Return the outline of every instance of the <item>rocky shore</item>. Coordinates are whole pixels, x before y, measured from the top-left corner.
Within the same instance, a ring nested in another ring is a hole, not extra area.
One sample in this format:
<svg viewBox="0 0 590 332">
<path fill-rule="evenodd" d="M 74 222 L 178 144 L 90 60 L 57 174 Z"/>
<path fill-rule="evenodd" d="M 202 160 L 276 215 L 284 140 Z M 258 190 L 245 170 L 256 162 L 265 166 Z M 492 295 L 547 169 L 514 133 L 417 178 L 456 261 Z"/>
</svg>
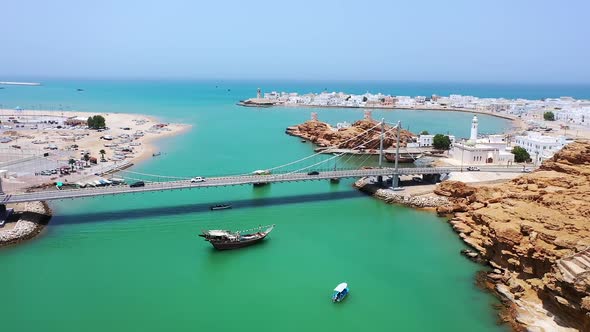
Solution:
<svg viewBox="0 0 590 332">
<path fill-rule="evenodd" d="M 390 204 L 401 204 L 416 208 L 435 208 L 449 204 L 448 198 L 430 194 L 418 195 L 414 195 L 406 193 L 393 191 L 394 190 L 380 188 L 378 185 L 371 183 L 366 179 L 362 179 L 355 182 L 353 186 L 361 191 L 373 196 Z"/>
<path fill-rule="evenodd" d="M 417 208 L 435 208 L 440 216 L 449 216 L 449 223 L 471 249 L 463 250 L 463 254 L 474 261 L 487 265 L 490 269 L 477 276 L 478 284 L 487 288 L 501 299 L 504 307 L 500 312 L 500 318 L 511 325 L 515 331 L 590 331 L 590 142 L 575 142 L 565 147 L 550 160 L 545 161 L 539 170 L 502 183 L 471 185 L 456 181 L 447 181 L 435 186 L 433 195 L 414 195 L 381 188 L 365 179 L 356 182 L 354 187 L 389 203 L 395 203 Z"/>
<path fill-rule="evenodd" d="M 28 203 L 21 203 L 13 205 L 14 212 L 9 221 L 3 228 L 0 228 L 0 247 L 24 241 L 32 238 L 39 234 L 47 224 L 51 215 L 51 210 L 45 202 L 30 202 Z"/>
<path fill-rule="evenodd" d="M 285 132 L 290 135 L 306 139 L 321 147 L 337 147 L 343 149 L 357 149 L 362 145 L 364 149 L 371 150 L 378 150 L 380 145 L 380 138 L 381 130 L 380 126 L 376 126 L 378 122 L 371 119 L 364 119 L 354 122 L 350 127 L 337 129 L 332 127 L 328 124 L 317 120 L 311 120 L 299 125 L 288 127 Z M 393 147 L 396 143 L 396 130 L 391 130 L 393 126 L 385 125 L 384 146 L 384 150 Z M 402 129 L 400 132 L 400 146 L 405 146 L 415 135 L 408 131 Z"/>
</svg>

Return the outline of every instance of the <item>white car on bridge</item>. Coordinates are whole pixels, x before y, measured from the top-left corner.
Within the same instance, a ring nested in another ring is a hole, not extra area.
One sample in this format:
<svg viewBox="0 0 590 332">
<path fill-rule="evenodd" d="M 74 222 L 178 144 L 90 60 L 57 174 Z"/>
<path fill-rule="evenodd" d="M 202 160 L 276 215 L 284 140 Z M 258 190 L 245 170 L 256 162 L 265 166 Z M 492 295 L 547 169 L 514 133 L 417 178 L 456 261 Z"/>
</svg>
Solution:
<svg viewBox="0 0 590 332">
<path fill-rule="evenodd" d="M 205 178 L 198 176 L 200 177 L 195 177 L 190 180 L 192 182 L 190 183 L 204 182 L 205 180 Z"/>
</svg>

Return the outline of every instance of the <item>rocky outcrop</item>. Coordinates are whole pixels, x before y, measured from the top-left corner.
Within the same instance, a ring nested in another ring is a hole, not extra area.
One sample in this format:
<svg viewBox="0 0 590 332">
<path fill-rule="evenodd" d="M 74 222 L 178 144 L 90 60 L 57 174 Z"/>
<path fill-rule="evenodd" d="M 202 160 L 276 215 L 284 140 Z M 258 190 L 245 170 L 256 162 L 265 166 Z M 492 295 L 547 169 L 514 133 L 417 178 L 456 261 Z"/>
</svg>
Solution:
<svg viewBox="0 0 590 332">
<path fill-rule="evenodd" d="M 355 187 L 361 191 L 371 195 L 390 204 L 401 204 L 412 207 L 419 208 L 434 208 L 448 204 L 449 203 L 448 198 L 431 195 L 416 195 L 416 196 L 405 194 L 388 189 L 384 189 L 374 184 L 367 182 L 364 178 L 354 183 Z"/>
<path fill-rule="evenodd" d="M 31 202 L 27 203 L 19 203 L 14 207 L 15 213 L 14 217 L 18 219 L 13 225 L 0 229 L 0 247 L 16 243 L 33 238 L 40 233 L 50 218 L 51 212 L 46 203 L 42 202 Z"/>
<path fill-rule="evenodd" d="M 477 256 L 499 270 L 490 275 L 495 284 L 495 291 L 516 306 L 516 321 L 527 328 L 541 328 L 553 330 L 577 329 L 590 332 L 590 255 L 586 249 L 590 247 L 590 143 L 576 142 L 567 146 L 550 160 L 544 162 L 540 169 L 502 184 L 476 187 L 453 181 L 442 182 L 434 192 L 449 199 L 449 204 L 437 208 L 437 212 L 442 215 L 453 214 L 450 222 L 465 243 L 472 247 Z"/>
<path fill-rule="evenodd" d="M 364 146 L 365 149 L 371 149 L 378 150 L 380 146 L 380 138 L 381 130 L 380 126 L 374 127 L 379 123 L 372 120 L 360 120 L 352 124 L 349 128 L 333 129 L 329 124 L 318 121 L 311 120 L 299 125 L 286 128 L 286 134 L 303 138 L 323 147 L 335 147 L 343 149 L 358 149 L 359 146 Z M 391 130 L 393 127 L 385 125 L 384 149 L 388 149 L 395 146 L 396 142 L 396 130 Z M 407 142 L 411 141 L 414 136 L 411 132 L 402 129 L 400 132 L 400 146 L 406 146 Z M 367 132 L 355 138 L 355 136 L 367 131 Z"/>
</svg>

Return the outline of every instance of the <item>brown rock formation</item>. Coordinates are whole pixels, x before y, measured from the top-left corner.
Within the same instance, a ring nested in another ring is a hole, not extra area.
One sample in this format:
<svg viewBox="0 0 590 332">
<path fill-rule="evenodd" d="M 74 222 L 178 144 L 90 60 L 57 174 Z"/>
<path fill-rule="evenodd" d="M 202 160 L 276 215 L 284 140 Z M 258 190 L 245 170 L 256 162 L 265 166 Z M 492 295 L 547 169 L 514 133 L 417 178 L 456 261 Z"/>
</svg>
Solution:
<svg viewBox="0 0 590 332">
<path fill-rule="evenodd" d="M 555 322 L 558 326 L 590 331 L 590 169 L 590 143 L 577 142 L 569 145 L 551 159 L 545 162 L 539 170 L 502 184 L 483 187 L 472 187 L 459 182 L 450 181 L 441 183 L 436 190 L 437 194 L 448 197 L 451 203 L 437 209 L 439 214 L 455 213 L 452 221 L 455 230 L 459 232 L 463 240 L 473 248 L 494 267 L 504 270 L 506 277 L 497 284 L 497 291 L 517 305 L 517 321 L 528 327 L 533 320 L 526 318 L 533 311 L 546 310 L 555 316 Z"/>
<path fill-rule="evenodd" d="M 354 123 L 348 128 L 344 128 L 337 130 L 331 127 L 329 124 L 318 121 L 311 120 L 299 125 L 286 128 L 287 134 L 303 138 L 323 147 L 332 147 L 344 149 L 358 149 L 359 146 L 363 145 L 365 149 L 379 149 L 381 128 L 379 126 L 370 130 L 369 129 L 377 125 L 378 121 L 368 120 L 360 120 Z M 391 130 L 393 126 L 385 125 L 384 149 L 395 147 L 396 141 L 396 130 Z M 415 135 L 408 131 L 402 129 L 400 135 L 400 146 L 406 146 L 407 142 L 412 140 Z M 368 130 L 369 131 L 358 137 L 354 137 Z"/>
</svg>

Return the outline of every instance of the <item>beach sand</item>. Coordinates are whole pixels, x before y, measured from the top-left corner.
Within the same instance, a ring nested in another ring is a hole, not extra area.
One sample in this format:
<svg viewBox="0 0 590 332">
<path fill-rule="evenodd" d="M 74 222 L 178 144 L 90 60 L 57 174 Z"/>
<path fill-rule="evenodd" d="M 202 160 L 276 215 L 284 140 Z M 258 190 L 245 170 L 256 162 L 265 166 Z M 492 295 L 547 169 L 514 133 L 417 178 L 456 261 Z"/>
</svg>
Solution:
<svg viewBox="0 0 590 332">
<path fill-rule="evenodd" d="M 119 164 L 128 162 L 134 164 L 151 157 L 156 151 L 154 144 L 156 140 L 182 133 L 190 129 L 190 125 L 160 122 L 156 117 L 135 114 L 34 111 L 24 110 L 15 114 L 15 110 L 0 110 L 0 119 L 4 128 L 0 132 L 0 137 L 12 137 L 13 141 L 0 144 L 0 170 L 8 170 L 8 176 L 2 179 L 3 190 L 8 193 L 21 191 L 28 187 L 57 181 L 69 183 L 97 178 L 94 174 Z M 56 128 L 64 119 L 74 117 L 88 118 L 95 115 L 102 115 L 109 130 L 99 131 L 78 127 Z M 69 165 L 69 160 L 74 159 L 82 164 L 86 164 L 82 158 L 85 152 L 99 161 L 90 168 L 80 167 L 75 174 L 63 175 L 56 174 L 51 176 L 34 175 L 42 171 Z M 58 124 L 32 124 L 39 121 L 57 120 Z M 101 162 L 100 150 L 105 150 L 105 162 Z M 9 123 L 11 117 L 16 119 L 19 123 Z M 105 136 L 111 136 L 112 140 L 100 139 Z M 127 148 L 131 151 L 121 152 L 122 148 Z M 124 156 L 122 161 L 115 155 Z M 121 135 L 129 135 L 129 138 L 122 138 Z M 57 149 L 47 149 L 51 146 L 57 147 Z M 42 156 L 46 153 L 50 154 L 46 157 Z M 78 145 L 77 149 L 71 146 Z M 24 124 L 24 128 L 19 127 Z"/>
</svg>

